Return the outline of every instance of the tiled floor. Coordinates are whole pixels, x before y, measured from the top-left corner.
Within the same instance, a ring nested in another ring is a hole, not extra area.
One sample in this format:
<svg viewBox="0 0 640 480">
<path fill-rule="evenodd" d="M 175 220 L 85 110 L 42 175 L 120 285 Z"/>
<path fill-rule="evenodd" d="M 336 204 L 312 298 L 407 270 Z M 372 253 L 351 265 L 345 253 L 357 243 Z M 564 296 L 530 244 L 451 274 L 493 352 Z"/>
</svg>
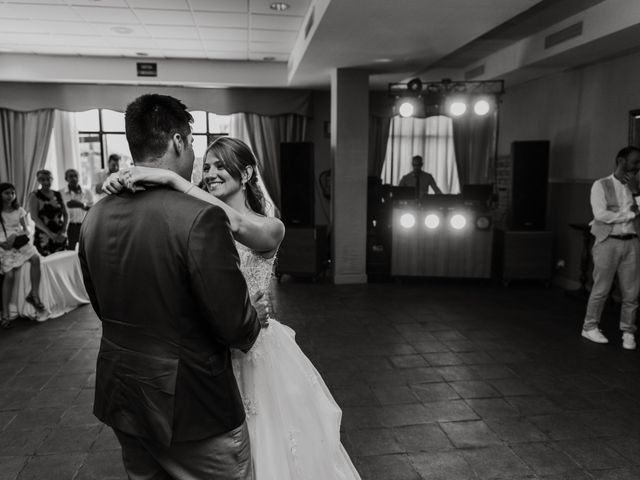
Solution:
<svg viewBox="0 0 640 480">
<path fill-rule="evenodd" d="M 434 281 L 340 287 L 287 281 L 277 286 L 275 296 L 280 319 L 297 330 L 297 340 L 321 372 L 343 410 L 343 440 L 364 479 L 388 480 L 449 479 L 640 479 L 640 354 L 622 350 L 612 307 L 603 326 L 613 343 L 605 346 L 589 343 L 578 336 L 585 303 L 536 285 L 504 287 L 470 282 Z M 91 416 L 93 373 L 100 326 L 90 307 L 84 307 L 66 316 L 40 324 L 22 321 L 12 331 L 0 331 L 0 480 L 27 479 L 125 479 L 115 437 Z"/>
</svg>

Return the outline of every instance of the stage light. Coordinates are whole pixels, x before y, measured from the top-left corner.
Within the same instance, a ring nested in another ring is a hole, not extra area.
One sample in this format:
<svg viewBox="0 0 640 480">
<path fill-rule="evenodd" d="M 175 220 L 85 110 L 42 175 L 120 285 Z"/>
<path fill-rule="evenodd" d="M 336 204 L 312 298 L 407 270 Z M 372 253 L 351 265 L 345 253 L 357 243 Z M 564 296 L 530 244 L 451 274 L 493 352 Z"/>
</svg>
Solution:
<svg viewBox="0 0 640 480">
<path fill-rule="evenodd" d="M 462 101 L 454 101 L 450 103 L 449 108 L 449 113 L 454 116 L 460 116 L 466 113 L 467 107 L 467 105 Z"/>
<path fill-rule="evenodd" d="M 400 115 L 401 116 L 405 118 L 410 117 L 414 114 L 414 105 L 409 101 L 403 101 L 400 105 L 398 110 Z"/>
<path fill-rule="evenodd" d="M 413 79 L 407 83 L 407 89 L 412 92 L 416 93 L 421 91 L 422 89 L 422 82 L 419 78 L 415 78 Z"/>
<path fill-rule="evenodd" d="M 464 215 L 457 213 L 459 214 L 454 214 L 450 219 L 450 223 L 451 227 L 457 230 L 460 230 L 466 227 L 467 221 Z"/>
<path fill-rule="evenodd" d="M 489 112 L 491 108 L 489 102 L 486 100 L 479 100 L 475 102 L 474 107 L 474 111 L 476 115 L 483 116 L 489 113 Z"/>
<path fill-rule="evenodd" d="M 407 229 L 411 228 L 415 225 L 416 221 L 416 217 L 412 214 L 410 213 L 406 213 L 402 215 L 401 214 L 400 221 L 401 226 Z"/>
<path fill-rule="evenodd" d="M 424 222 L 426 227 L 430 229 L 435 229 L 439 226 L 440 222 L 440 218 L 437 214 L 433 213 L 429 213 L 425 218 Z"/>
<path fill-rule="evenodd" d="M 476 219 L 475 224 L 477 229 L 480 230 L 488 230 L 491 226 L 491 218 L 483 215 L 484 216 L 478 216 Z"/>
</svg>

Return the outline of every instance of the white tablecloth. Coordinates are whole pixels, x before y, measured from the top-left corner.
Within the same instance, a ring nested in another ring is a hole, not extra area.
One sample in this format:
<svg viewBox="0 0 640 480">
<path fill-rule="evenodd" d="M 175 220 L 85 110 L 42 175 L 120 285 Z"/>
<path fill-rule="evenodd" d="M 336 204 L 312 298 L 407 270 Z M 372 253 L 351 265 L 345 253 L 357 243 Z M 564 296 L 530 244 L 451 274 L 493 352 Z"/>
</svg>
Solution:
<svg viewBox="0 0 640 480">
<path fill-rule="evenodd" d="M 15 279 L 12 297 L 13 301 L 10 305 L 10 315 L 13 319 L 18 316 L 30 318 L 39 321 L 55 318 L 71 311 L 83 304 L 90 303 L 83 282 L 79 259 L 77 251 L 65 251 L 52 254 L 46 257 L 41 257 L 41 269 L 40 298 L 45 307 L 45 311 L 37 312 L 33 306 L 24 300 L 31 288 L 30 277 L 30 265 L 27 261 L 18 271 Z"/>
</svg>

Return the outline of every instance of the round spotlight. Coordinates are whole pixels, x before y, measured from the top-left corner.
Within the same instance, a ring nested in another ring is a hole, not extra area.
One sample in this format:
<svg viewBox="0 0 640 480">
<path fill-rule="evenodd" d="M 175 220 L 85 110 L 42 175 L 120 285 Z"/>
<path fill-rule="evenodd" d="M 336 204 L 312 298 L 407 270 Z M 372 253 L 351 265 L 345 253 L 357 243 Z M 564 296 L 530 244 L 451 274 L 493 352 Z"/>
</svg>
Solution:
<svg viewBox="0 0 640 480">
<path fill-rule="evenodd" d="M 427 215 L 424 222 L 426 227 L 430 229 L 434 229 L 438 227 L 440 223 L 440 219 L 438 215 L 433 213 Z"/>
<path fill-rule="evenodd" d="M 450 223 L 451 227 L 457 230 L 463 229 L 466 225 L 467 221 L 464 215 L 460 214 L 455 214 L 450 218 Z"/>
<path fill-rule="evenodd" d="M 399 107 L 399 113 L 402 117 L 406 118 L 412 116 L 414 112 L 414 107 L 412 103 L 407 101 L 404 101 Z"/>
<path fill-rule="evenodd" d="M 463 115 L 466 111 L 467 109 L 467 105 L 463 102 L 459 101 L 455 101 L 450 104 L 449 111 L 451 115 L 455 116 L 459 116 Z"/>
<path fill-rule="evenodd" d="M 416 221 L 416 219 L 414 215 L 410 213 L 404 213 L 400 218 L 400 222 L 401 226 L 407 229 L 411 228 L 415 225 Z"/>
<path fill-rule="evenodd" d="M 483 116 L 489 113 L 490 109 L 490 103 L 485 100 L 478 100 L 474 105 L 474 113 L 480 116 Z"/>
</svg>

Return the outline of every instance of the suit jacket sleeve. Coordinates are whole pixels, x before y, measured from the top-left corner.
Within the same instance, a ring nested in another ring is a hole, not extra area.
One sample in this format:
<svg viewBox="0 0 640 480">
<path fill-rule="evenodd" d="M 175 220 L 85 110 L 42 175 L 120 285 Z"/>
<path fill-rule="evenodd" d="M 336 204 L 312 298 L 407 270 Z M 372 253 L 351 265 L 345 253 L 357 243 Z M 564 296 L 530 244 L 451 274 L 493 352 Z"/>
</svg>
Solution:
<svg viewBox="0 0 640 480">
<path fill-rule="evenodd" d="M 239 268 L 239 257 L 231 233 L 227 217 L 219 207 L 210 206 L 203 209 L 192 225 L 187 246 L 188 253 L 187 262 L 194 295 L 204 317 L 215 337 L 220 341 L 230 347 L 246 351 L 251 348 L 260 331 L 260 324 L 255 310 L 251 304 L 245 280 Z"/>
</svg>

